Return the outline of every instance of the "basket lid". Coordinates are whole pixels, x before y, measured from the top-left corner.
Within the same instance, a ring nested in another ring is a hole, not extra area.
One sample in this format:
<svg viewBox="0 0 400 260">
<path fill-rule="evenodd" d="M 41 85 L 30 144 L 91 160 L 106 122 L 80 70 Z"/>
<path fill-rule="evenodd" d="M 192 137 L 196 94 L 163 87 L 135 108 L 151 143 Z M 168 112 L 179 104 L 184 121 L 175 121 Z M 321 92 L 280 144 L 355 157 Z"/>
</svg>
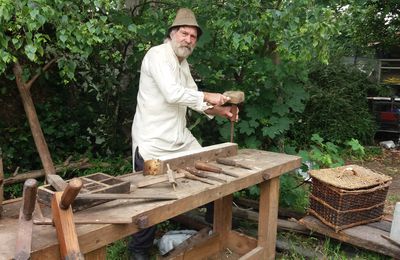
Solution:
<svg viewBox="0 0 400 260">
<path fill-rule="evenodd" d="M 392 180 L 392 177 L 385 175 L 357 165 L 348 165 L 344 166 L 333 168 L 314 170 L 309 171 L 310 176 L 335 187 L 352 190 L 355 189 L 365 188 L 380 185 Z"/>
</svg>

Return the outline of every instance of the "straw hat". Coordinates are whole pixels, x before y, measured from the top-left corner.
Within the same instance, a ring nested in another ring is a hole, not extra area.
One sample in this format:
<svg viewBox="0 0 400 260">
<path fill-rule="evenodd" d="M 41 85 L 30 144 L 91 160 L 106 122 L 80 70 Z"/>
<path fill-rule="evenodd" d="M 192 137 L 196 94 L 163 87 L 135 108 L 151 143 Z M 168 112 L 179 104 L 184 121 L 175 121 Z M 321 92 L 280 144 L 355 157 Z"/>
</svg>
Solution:
<svg viewBox="0 0 400 260">
<path fill-rule="evenodd" d="M 177 12 L 177 13 L 172 25 L 169 27 L 168 32 L 170 32 L 174 27 L 185 26 L 193 26 L 197 28 L 198 35 L 198 39 L 201 36 L 202 32 L 202 30 L 198 24 L 196 20 L 196 18 L 194 14 L 190 9 L 186 8 L 180 8 Z"/>
</svg>

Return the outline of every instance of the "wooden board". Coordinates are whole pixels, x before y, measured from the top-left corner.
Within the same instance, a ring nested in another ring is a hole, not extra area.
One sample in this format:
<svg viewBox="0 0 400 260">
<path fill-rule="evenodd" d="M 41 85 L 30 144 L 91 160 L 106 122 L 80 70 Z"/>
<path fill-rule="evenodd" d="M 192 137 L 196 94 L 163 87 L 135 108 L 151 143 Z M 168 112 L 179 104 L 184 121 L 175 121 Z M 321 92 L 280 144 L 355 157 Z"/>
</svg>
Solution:
<svg viewBox="0 0 400 260">
<path fill-rule="evenodd" d="M 117 178 L 103 173 L 97 173 L 89 175 L 79 178 L 83 181 L 83 186 L 79 194 L 111 193 L 130 193 L 130 183 L 126 181 Z M 43 185 L 38 188 L 38 200 L 42 203 L 49 206 L 51 205 L 51 200 L 56 190 L 50 185 Z M 72 206 L 74 212 L 79 211 L 108 201 L 110 200 L 85 200 L 76 198 Z"/>
<path fill-rule="evenodd" d="M 183 169 L 188 166 L 193 166 L 196 161 L 215 161 L 219 157 L 228 157 L 237 155 L 238 151 L 238 146 L 234 143 L 223 143 L 220 144 L 204 147 L 194 150 L 176 153 L 158 158 L 161 163 L 161 172 L 166 173 L 167 169 L 167 164 L 170 164 L 171 169 L 175 170 L 179 168 Z"/>
<path fill-rule="evenodd" d="M 218 175 L 222 178 L 226 179 L 228 183 L 217 183 L 213 186 L 193 180 L 182 178 L 177 180 L 177 189 L 175 193 L 168 183 L 154 185 L 148 188 L 136 189 L 134 193 L 149 194 L 174 192 L 179 199 L 175 201 L 161 201 L 157 202 L 122 200 L 111 201 L 82 211 L 76 212 L 74 216 L 85 218 L 114 218 L 122 215 L 133 219 L 133 223 L 125 225 L 114 225 L 110 224 L 98 225 L 77 225 L 76 229 L 81 250 L 84 254 L 98 249 L 138 231 L 138 226 L 135 222 L 142 217 L 148 218 L 148 226 L 156 224 L 215 200 L 219 199 L 248 187 L 265 181 L 265 179 L 278 177 L 284 173 L 295 169 L 301 166 L 301 158 L 296 156 L 250 149 L 240 150 L 232 158 L 251 166 L 254 170 L 249 170 L 233 167 L 227 167 L 238 174 L 240 178 L 235 178 L 228 176 Z M 59 259 L 59 248 L 54 227 L 41 225 L 34 225 L 33 230 L 34 237 L 32 243 L 32 259 Z M 15 242 L 17 221 L 8 214 L 14 212 L 13 207 L 19 206 L 19 201 L 5 205 L 6 218 L 0 222 L 0 242 L 0 259 L 11 259 Z M 121 180 L 129 181 L 142 178 L 141 174 L 130 174 Z M 214 250 L 219 248 L 218 243 L 209 246 Z M 43 216 L 51 217 L 44 207 Z"/>
<path fill-rule="evenodd" d="M 372 225 L 368 224 L 354 227 L 343 230 L 336 233 L 334 230 L 324 224 L 316 218 L 312 216 L 307 216 L 298 221 L 304 225 L 311 230 L 344 242 L 389 256 L 396 258 L 400 256 L 400 248 L 392 244 L 382 237 L 381 235 L 389 236 L 388 232 L 383 230 L 380 228 L 376 228 L 376 224 Z M 386 224 L 382 224 L 382 226 L 386 226 Z"/>
</svg>

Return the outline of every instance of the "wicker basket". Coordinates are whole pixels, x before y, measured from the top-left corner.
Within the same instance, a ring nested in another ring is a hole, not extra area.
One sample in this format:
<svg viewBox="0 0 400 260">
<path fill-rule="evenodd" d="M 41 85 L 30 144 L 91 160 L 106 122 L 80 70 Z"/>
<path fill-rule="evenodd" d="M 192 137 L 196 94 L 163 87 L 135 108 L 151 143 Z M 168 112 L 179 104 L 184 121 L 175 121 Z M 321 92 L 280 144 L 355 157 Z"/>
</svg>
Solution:
<svg viewBox="0 0 400 260">
<path fill-rule="evenodd" d="M 391 182 L 391 177 L 377 173 L 357 165 L 350 165 L 336 168 L 309 171 L 312 177 L 312 193 L 310 196 L 310 204 L 309 213 L 317 217 L 324 223 L 337 231 L 350 227 L 375 221 L 377 221 L 381 218 L 388 189 Z"/>
</svg>

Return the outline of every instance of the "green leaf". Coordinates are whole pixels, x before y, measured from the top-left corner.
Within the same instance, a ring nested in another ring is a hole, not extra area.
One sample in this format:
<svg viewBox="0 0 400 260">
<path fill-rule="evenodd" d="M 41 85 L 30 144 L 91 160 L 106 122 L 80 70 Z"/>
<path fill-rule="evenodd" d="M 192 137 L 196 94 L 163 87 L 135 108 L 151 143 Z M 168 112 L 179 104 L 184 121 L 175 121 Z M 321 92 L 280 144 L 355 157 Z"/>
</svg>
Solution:
<svg viewBox="0 0 400 260">
<path fill-rule="evenodd" d="M 26 45 L 24 49 L 25 51 L 25 53 L 30 60 L 33 61 L 36 59 L 36 53 L 37 49 L 36 46 L 32 45 L 33 44 L 29 44 L 27 45 Z"/>
</svg>

